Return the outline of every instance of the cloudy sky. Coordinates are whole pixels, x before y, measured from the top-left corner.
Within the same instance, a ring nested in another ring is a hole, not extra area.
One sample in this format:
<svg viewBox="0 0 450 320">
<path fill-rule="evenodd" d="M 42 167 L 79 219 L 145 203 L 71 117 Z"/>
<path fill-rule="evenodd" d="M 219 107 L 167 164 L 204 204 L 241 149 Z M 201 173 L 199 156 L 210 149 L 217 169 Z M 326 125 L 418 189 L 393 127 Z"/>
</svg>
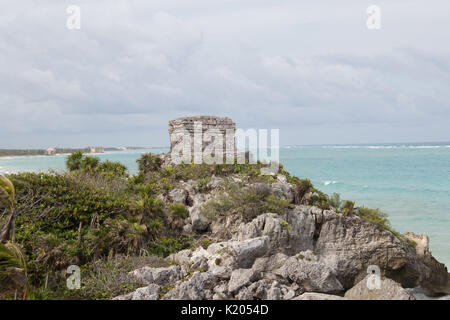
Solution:
<svg viewBox="0 0 450 320">
<path fill-rule="evenodd" d="M 99 145 L 108 146 L 168 146 L 167 120 L 189 115 L 214 115 L 231 117 L 240 128 L 279 128 L 281 144 L 333 144 L 422 141 L 450 141 L 450 2 L 446 0 L 345 0 L 302 1 L 298 0 L 95 0 L 53 0 L 31 1 L 1 0 L 0 8 L 0 148 L 20 148 Z M 67 6 L 73 4 L 81 7 L 81 30 L 67 30 Z M 369 30 L 366 25 L 368 5 L 377 4 L 381 10 L 381 30 Z"/>
</svg>

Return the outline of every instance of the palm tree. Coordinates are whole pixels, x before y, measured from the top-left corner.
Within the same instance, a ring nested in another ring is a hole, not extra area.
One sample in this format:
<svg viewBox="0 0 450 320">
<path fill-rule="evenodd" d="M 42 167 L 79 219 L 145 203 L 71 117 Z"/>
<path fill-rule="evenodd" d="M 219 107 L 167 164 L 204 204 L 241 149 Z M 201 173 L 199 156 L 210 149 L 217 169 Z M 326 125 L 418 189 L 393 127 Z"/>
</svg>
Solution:
<svg viewBox="0 0 450 320">
<path fill-rule="evenodd" d="M 81 151 L 76 151 L 78 152 L 73 153 L 67 157 L 66 162 L 66 166 L 69 171 L 79 170 L 81 167 L 81 161 L 83 157 L 83 155 Z"/>
<path fill-rule="evenodd" d="M 4 244 L 0 242 L 0 296 L 6 292 L 18 292 L 18 290 L 23 290 L 23 299 L 27 299 L 28 289 L 28 279 L 26 261 L 21 249 L 16 245 L 10 242 Z"/>
<path fill-rule="evenodd" d="M 27 295 L 28 287 L 26 263 L 24 256 L 19 246 L 15 245 L 15 213 L 14 209 L 15 195 L 15 190 L 14 186 L 10 180 L 4 176 L 0 174 L 0 204 L 9 211 L 9 215 L 4 226 L 3 227 L 0 232 L 0 280 L 5 279 L 9 279 L 18 286 L 24 285 L 24 294 L 23 298 L 25 299 Z M 11 242 L 8 241 L 11 235 Z M 23 274 L 23 278 L 19 276 Z"/>
<path fill-rule="evenodd" d="M 15 214 L 14 210 L 15 194 L 15 190 L 14 186 L 10 180 L 4 176 L 0 174 L 0 205 L 4 206 L 9 212 L 9 215 L 4 226 L 3 227 L 0 232 L 0 242 L 5 242 L 9 240 L 11 235 L 11 240 L 14 244 L 15 238 Z"/>
</svg>

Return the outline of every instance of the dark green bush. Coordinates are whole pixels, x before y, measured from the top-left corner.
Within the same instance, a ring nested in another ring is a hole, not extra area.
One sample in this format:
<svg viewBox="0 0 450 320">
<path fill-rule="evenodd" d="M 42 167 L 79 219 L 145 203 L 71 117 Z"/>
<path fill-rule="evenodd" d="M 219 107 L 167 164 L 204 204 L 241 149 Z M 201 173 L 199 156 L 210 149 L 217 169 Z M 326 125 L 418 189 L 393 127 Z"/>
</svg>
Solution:
<svg viewBox="0 0 450 320">
<path fill-rule="evenodd" d="M 382 212 L 378 209 L 372 209 L 364 207 L 358 207 L 357 212 L 357 214 L 366 220 L 377 225 L 380 229 L 385 230 L 390 230 L 390 223 L 388 219 L 388 215 L 387 214 Z"/>
<path fill-rule="evenodd" d="M 146 174 L 148 173 L 157 171 L 161 169 L 162 162 L 161 158 L 151 153 L 147 153 L 145 154 L 144 154 L 137 160 L 139 168 L 139 172 L 145 175 Z"/>
<path fill-rule="evenodd" d="M 188 217 L 189 216 L 189 212 L 185 205 L 179 203 L 175 203 L 169 206 L 169 214 L 176 216 L 176 217 L 184 219 Z"/>
<path fill-rule="evenodd" d="M 149 253 L 162 257 L 166 257 L 173 253 L 175 253 L 185 249 L 188 249 L 192 247 L 193 241 L 192 237 L 184 235 L 179 237 L 167 237 L 163 236 L 155 241 L 148 244 L 149 250 L 148 248 Z"/>
<path fill-rule="evenodd" d="M 240 214 L 245 221 L 250 221 L 257 216 L 263 213 L 271 212 L 276 213 L 283 213 L 285 209 L 289 207 L 289 201 L 286 200 L 271 193 L 270 186 L 264 184 L 260 184 L 250 187 L 241 188 L 235 184 L 230 184 L 226 190 L 213 199 L 204 204 L 201 209 L 201 213 L 210 219 L 215 219 L 221 216 L 234 213 Z"/>
</svg>

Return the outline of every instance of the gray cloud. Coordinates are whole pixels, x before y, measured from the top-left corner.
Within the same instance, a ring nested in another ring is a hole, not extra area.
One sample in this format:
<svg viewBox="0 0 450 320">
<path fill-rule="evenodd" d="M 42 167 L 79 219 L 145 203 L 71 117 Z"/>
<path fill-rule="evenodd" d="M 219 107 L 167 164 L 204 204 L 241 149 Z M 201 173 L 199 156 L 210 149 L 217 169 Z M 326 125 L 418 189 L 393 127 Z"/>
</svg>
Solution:
<svg viewBox="0 0 450 320">
<path fill-rule="evenodd" d="M 66 8 L 72 1 L 42 1 L 38 4 L 4 0 L 0 14 L 0 110 L 2 117 L 0 147 L 84 146 L 93 143 L 105 145 L 167 145 L 167 121 L 180 116 L 206 114 L 231 116 L 241 127 L 280 128 L 281 143 L 290 144 L 343 143 L 440 140 L 450 140 L 448 125 L 450 118 L 450 45 L 448 41 L 450 22 L 445 14 L 450 7 L 447 1 L 438 0 L 431 6 L 422 0 L 377 1 L 382 10 L 382 30 L 367 31 L 365 10 L 371 2 L 351 0 L 344 4 L 333 1 L 311 2 L 263 0 L 237 1 L 233 0 L 157 1 L 76 1 L 82 10 L 82 30 L 70 31 L 66 28 Z"/>
</svg>

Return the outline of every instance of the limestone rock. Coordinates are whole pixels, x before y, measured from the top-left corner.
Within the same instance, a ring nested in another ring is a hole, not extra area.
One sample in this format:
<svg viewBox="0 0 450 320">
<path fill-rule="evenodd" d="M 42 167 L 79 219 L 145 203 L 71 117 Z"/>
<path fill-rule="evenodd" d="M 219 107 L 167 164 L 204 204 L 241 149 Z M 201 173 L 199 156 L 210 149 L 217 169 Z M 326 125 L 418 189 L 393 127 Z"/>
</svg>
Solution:
<svg viewBox="0 0 450 320">
<path fill-rule="evenodd" d="M 339 280 L 347 290 L 367 276 L 367 268 L 371 265 L 383 266 L 382 275 L 400 283 L 405 287 L 415 287 L 421 285 L 434 292 L 441 292 L 447 280 L 447 269 L 433 258 L 430 253 L 425 251 L 424 255 L 418 255 L 415 249 L 408 244 L 398 239 L 394 234 L 387 230 L 382 230 L 374 224 L 368 222 L 356 215 L 343 216 L 333 211 L 325 210 L 322 214 L 322 222 L 316 226 L 316 234 L 315 251 L 319 252 L 322 262 L 335 270 Z"/>
<path fill-rule="evenodd" d="M 152 283 L 160 285 L 166 285 L 174 282 L 178 280 L 183 276 L 181 266 L 171 266 L 164 268 L 156 268 L 144 267 L 133 271 L 129 274 L 137 279 L 137 280 L 151 284 Z"/>
<path fill-rule="evenodd" d="M 327 294 L 319 293 L 307 292 L 294 298 L 291 300 L 347 300 L 347 299 L 340 296 Z"/>
<path fill-rule="evenodd" d="M 212 299 L 213 295 L 213 291 L 212 291 L 217 283 L 217 278 L 212 274 L 208 272 L 202 272 L 196 271 L 189 280 L 178 283 L 173 289 L 168 291 L 161 299 L 164 300 L 193 300 Z"/>
<path fill-rule="evenodd" d="M 187 194 L 187 193 L 185 190 L 181 189 L 172 189 L 169 193 L 169 197 L 172 202 L 177 203 L 186 204 Z"/>
<path fill-rule="evenodd" d="M 368 276 L 352 288 L 345 293 L 345 298 L 353 300 L 415 300 L 414 296 L 407 290 L 401 287 L 401 285 L 390 279 L 386 278 L 380 279 L 379 288 L 375 287 L 368 282 L 369 278 L 373 276 L 368 274 Z"/>
<path fill-rule="evenodd" d="M 297 284 L 305 290 L 309 292 L 330 293 L 335 293 L 342 292 L 344 288 L 337 278 L 335 271 L 319 261 L 311 252 L 300 252 L 297 256 L 289 258 L 280 269 L 275 271 L 276 274 Z"/>
<path fill-rule="evenodd" d="M 238 268 L 250 268 L 253 264 L 256 258 L 263 256 L 268 250 L 270 246 L 270 241 L 268 237 L 261 237 L 249 239 L 241 241 L 231 241 L 211 244 L 207 250 L 210 254 L 218 257 L 222 257 L 233 269 Z"/>
<path fill-rule="evenodd" d="M 241 241 L 242 240 L 263 236 L 269 237 L 271 244 L 270 253 L 282 252 L 286 254 L 292 255 L 304 250 L 313 249 L 314 245 L 315 218 L 310 212 L 308 207 L 297 207 L 284 216 L 273 213 L 268 213 L 260 215 L 250 222 L 240 227 L 234 238 Z"/>
<path fill-rule="evenodd" d="M 255 281 L 259 280 L 260 276 L 260 274 L 257 270 L 249 269 L 237 269 L 232 272 L 230 280 L 228 284 L 228 292 L 232 294 L 236 293 L 237 292 L 243 287 Z"/>
</svg>

